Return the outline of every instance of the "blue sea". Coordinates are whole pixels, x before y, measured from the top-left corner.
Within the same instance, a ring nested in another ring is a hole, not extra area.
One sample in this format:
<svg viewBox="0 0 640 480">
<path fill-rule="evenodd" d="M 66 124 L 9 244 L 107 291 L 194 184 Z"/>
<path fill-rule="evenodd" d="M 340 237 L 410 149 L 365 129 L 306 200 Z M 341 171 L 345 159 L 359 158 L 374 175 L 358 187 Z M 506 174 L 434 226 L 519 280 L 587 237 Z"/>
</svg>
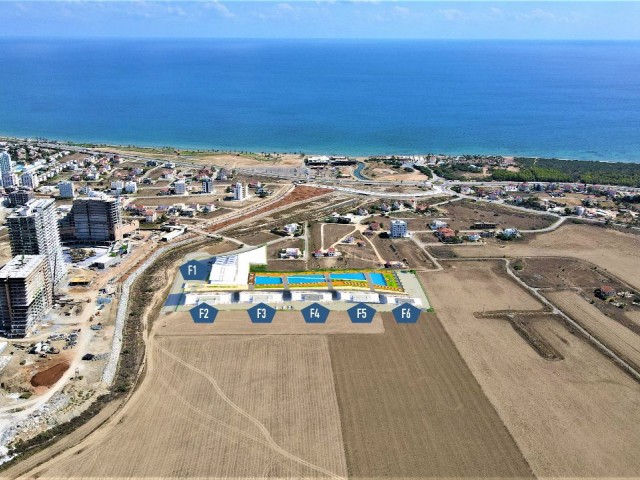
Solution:
<svg viewBox="0 0 640 480">
<path fill-rule="evenodd" d="M 24 40 L 4 39 L 0 41 L 0 134 L 89 142 L 258 151 L 301 151 L 306 153 L 351 154 L 485 153 L 640 162 L 640 42 L 437 41 L 213 40 Z"/>
</svg>

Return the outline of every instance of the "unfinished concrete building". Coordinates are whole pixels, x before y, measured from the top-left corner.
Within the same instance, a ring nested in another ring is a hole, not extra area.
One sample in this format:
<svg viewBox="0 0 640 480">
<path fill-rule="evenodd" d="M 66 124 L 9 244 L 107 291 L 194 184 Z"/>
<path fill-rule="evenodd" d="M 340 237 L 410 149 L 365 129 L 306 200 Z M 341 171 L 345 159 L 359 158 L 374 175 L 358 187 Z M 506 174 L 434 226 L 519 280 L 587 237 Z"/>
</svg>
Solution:
<svg viewBox="0 0 640 480">
<path fill-rule="evenodd" d="M 41 321 L 51 305 L 52 299 L 52 288 L 49 277 L 47 258 L 43 255 L 20 255 L 15 257 L 0 270 L 0 334 L 10 338 L 24 337 L 34 325 Z"/>
<path fill-rule="evenodd" d="M 75 240 L 80 243 L 93 244 L 109 243 L 118 240 L 122 239 L 120 207 L 119 199 L 115 198 L 82 198 L 74 200 L 72 211 L 73 223 L 75 230 Z"/>
<path fill-rule="evenodd" d="M 12 255 L 44 255 L 47 261 L 50 283 L 55 286 L 63 279 L 67 271 L 67 267 L 64 261 L 55 211 L 55 201 L 51 199 L 36 199 L 28 201 L 26 205 L 15 210 L 7 219 Z"/>
</svg>

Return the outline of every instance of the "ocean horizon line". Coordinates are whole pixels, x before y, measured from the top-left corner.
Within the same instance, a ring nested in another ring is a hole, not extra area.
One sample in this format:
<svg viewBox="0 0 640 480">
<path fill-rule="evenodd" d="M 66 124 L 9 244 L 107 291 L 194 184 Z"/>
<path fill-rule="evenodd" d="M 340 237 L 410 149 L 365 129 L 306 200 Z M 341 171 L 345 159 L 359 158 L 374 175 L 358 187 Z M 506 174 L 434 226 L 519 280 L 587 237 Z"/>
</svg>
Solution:
<svg viewBox="0 0 640 480">
<path fill-rule="evenodd" d="M 640 38 L 625 38 L 611 39 L 589 38 L 503 38 L 469 37 L 450 38 L 434 37 L 315 37 L 288 37 L 244 36 L 240 37 L 232 36 L 172 36 L 158 35 L 138 36 L 94 35 L 90 36 L 82 35 L 47 35 L 43 36 L 35 35 L 24 36 L 4 35 L 0 34 L 0 40 L 18 41 L 33 40 L 41 41 L 78 40 L 86 41 L 117 40 L 127 41 L 131 40 L 176 41 L 209 40 L 232 41 L 253 41 L 258 40 L 268 42 L 291 41 L 321 41 L 354 42 L 362 41 L 379 43 L 390 42 L 436 42 L 440 43 L 453 42 L 496 43 L 564 43 L 568 44 L 595 43 L 609 44 L 624 43 L 640 43 Z"/>
<path fill-rule="evenodd" d="M 231 147 L 197 145 L 148 143 L 144 142 L 134 143 L 122 143 L 107 141 L 103 142 L 86 140 L 77 140 L 48 138 L 36 136 L 17 136 L 0 133 L 0 141 L 37 141 L 83 148 L 143 149 L 170 149 L 187 151 L 235 154 L 248 153 L 257 154 L 264 153 L 290 155 L 297 154 L 307 156 L 348 156 L 358 158 L 392 156 L 425 156 L 429 155 L 464 156 L 470 155 L 511 157 L 519 158 L 554 159 L 565 161 L 573 161 L 592 162 L 616 164 L 640 163 L 640 160 L 601 159 L 540 155 L 528 153 L 504 153 L 473 151 L 423 151 L 369 152 L 325 151 L 311 151 L 283 149 L 270 149 Z"/>
</svg>

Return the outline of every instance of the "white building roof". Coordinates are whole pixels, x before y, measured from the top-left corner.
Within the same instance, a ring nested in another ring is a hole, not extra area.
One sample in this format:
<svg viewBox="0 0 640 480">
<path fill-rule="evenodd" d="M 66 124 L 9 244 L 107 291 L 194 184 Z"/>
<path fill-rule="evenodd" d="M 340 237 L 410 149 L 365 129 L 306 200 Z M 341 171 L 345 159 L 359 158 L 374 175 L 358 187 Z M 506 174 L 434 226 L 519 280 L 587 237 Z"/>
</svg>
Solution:
<svg viewBox="0 0 640 480">
<path fill-rule="evenodd" d="M 251 264 L 267 264 L 266 246 L 263 246 L 258 248 L 237 254 L 217 256 L 213 262 L 209 276 L 209 283 L 221 285 L 247 285 Z"/>
</svg>

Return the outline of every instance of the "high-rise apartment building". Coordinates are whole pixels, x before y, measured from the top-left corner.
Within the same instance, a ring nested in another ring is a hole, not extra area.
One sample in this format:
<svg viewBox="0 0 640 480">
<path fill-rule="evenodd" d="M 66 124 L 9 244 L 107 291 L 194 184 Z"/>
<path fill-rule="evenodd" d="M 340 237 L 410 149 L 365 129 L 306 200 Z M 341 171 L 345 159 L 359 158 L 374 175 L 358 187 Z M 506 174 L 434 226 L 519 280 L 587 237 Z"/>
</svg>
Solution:
<svg viewBox="0 0 640 480">
<path fill-rule="evenodd" d="M 75 240 L 81 243 L 107 243 L 122 239 L 121 224 L 120 202 L 118 198 L 106 197 L 108 198 L 81 198 L 74 201 L 71 213 L 73 218 L 73 223 L 75 230 Z"/>
<path fill-rule="evenodd" d="M 37 322 L 41 321 L 52 303 L 52 291 L 46 257 L 42 255 L 17 255 L 0 270 L 0 333 L 11 338 L 24 337 Z"/>
<path fill-rule="evenodd" d="M 13 172 L 12 171 L 13 164 L 10 156 L 8 152 L 4 151 L 0 151 L 0 176 L 1 174 Z"/>
<path fill-rule="evenodd" d="M 66 273 L 67 269 L 63 256 L 55 210 L 55 201 L 51 199 L 35 199 L 30 201 L 24 206 L 19 208 L 7 217 L 12 255 L 42 255 L 46 257 L 51 285 L 57 285 Z"/>
</svg>

